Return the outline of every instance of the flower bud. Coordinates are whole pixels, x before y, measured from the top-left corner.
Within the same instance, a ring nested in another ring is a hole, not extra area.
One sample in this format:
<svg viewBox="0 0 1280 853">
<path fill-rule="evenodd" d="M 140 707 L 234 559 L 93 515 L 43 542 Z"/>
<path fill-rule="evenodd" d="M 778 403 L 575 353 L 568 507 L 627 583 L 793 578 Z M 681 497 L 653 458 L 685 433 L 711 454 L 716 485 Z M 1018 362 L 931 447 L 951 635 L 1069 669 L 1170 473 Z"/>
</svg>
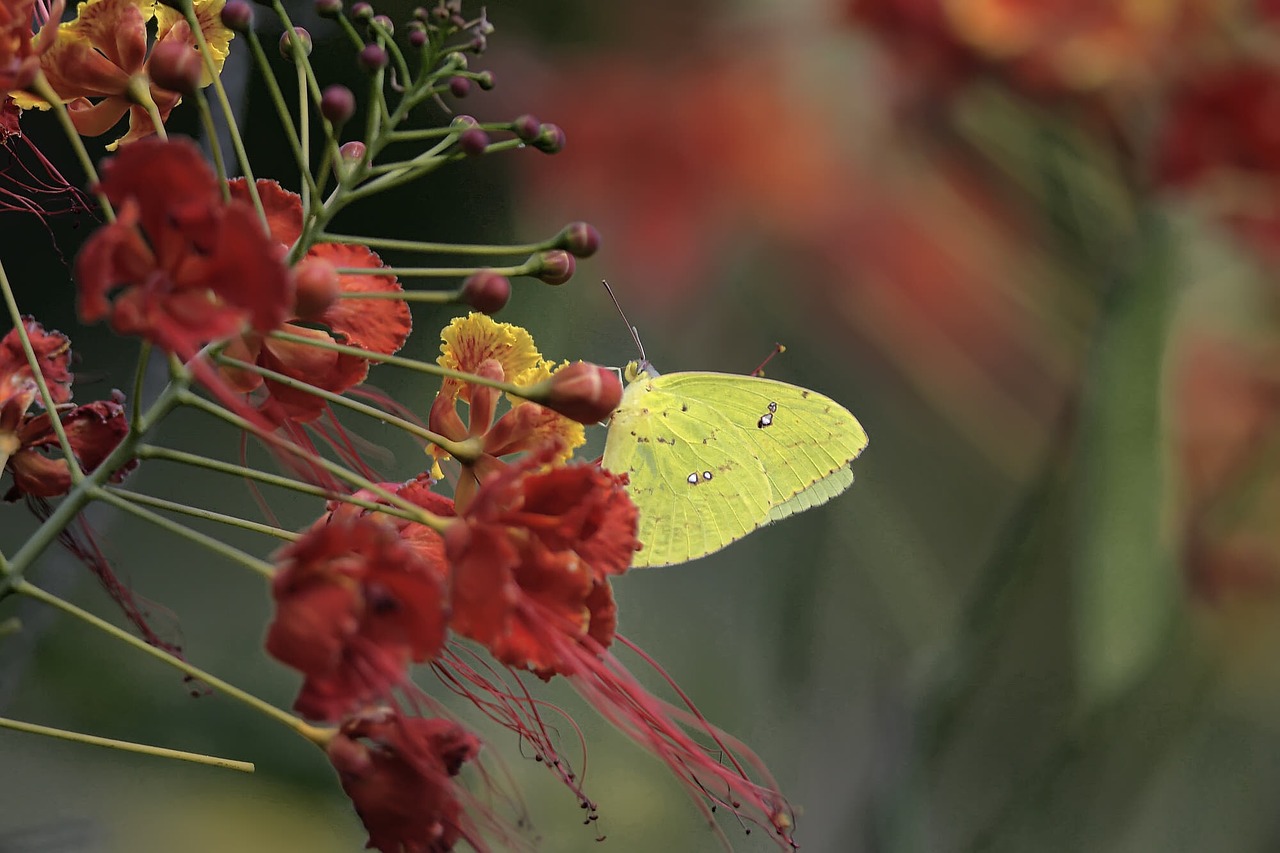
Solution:
<svg viewBox="0 0 1280 853">
<path fill-rule="evenodd" d="M 341 15 L 343 8 L 343 4 L 342 0 L 315 0 L 315 10 L 318 16 L 322 18 L 336 18 Z"/>
<path fill-rule="evenodd" d="M 220 12 L 220 19 L 223 25 L 234 32 L 241 33 L 246 33 L 252 28 L 254 20 L 254 13 L 252 7 L 244 0 L 229 0 Z"/>
<path fill-rule="evenodd" d="M 174 40 L 162 40 L 154 46 L 147 64 L 149 76 L 154 83 L 161 88 L 187 96 L 194 95 L 200 86 L 204 70 L 203 62 L 199 52 L 182 41 Z"/>
<path fill-rule="evenodd" d="M 449 85 L 450 91 L 453 96 L 459 98 L 465 97 L 469 94 L 471 87 L 471 83 L 467 78 L 457 76 L 450 78 Z"/>
<path fill-rule="evenodd" d="M 312 53 L 313 43 L 312 38 L 307 30 L 301 27 L 295 27 L 292 32 L 287 30 L 282 34 L 279 43 L 279 50 L 282 57 L 288 60 L 293 60 L 292 44 L 295 34 L 304 56 L 308 56 Z"/>
<path fill-rule="evenodd" d="M 364 157 L 367 148 L 363 142 L 354 140 L 343 144 L 338 150 L 344 162 L 349 164 L 357 162 Z"/>
<path fill-rule="evenodd" d="M 451 122 L 451 126 L 458 129 L 472 128 L 478 126 L 479 122 L 471 115 L 461 114 L 454 117 Z"/>
<path fill-rule="evenodd" d="M 338 298 L 341 292 L 341 285 L 336 268 L 332 263 L 321 258 L 305 258 L 297 264 L 294 272 L 296 291 L 295 314 L 302 320 L 313 320 L 319 318 Z"/>
<path fill-rule="evenodd" d="M 468 46 L 470 50 L 478 55 L 483 53 L 487 48 L 487 39 L 482 35 L 476 35 L 471 41 Z"/>
<path fill-rule="evenodd" d="M 564 132 L 558 125 L 548 123 L 542 125 L 539 133 L 532 143 L 534 147 L 545 153 L 552 154 L 557 153 L 564 148 L 566 140 Z"/>
<path fill-rule="evenodd" d="M 569 224 L 560 233 L 557 239 L 558 245 L 577 258 L 586 258 L 595 254 L 599 249 L 601 238 L 597 229 L 585 222 L 578 221 Z"/>
<path fill-rule="evenodd" d="M 373 9 L 370 3 L 366 2 L 356 2 L 351 9 L 351 15 L 352 19 L 360 21 L 368 21 L 372 19 L 374 15 Z"/>
<path fill-rule="evenodd" d="M 623 393 L 622 384 L 616 372 L 600 366 L 584 362 L 576 362 L 558 370 L 548 379 L 525 390 L 526 398 L 580 423 L 593 424 L 607 419 L 620 404 Z"/>
<path fill-rule="evenodd" d="M 488 134 L 480 128 L 472 128 L 462 132 L 458 140 L 458 147 L 465 154 L 469 156 L 479 156 L 485 152 L 490 141 Z"/>
<path fill-rule="evenodd" d="M 415 21 L 420 22 L 427 22 L 430 14 L 426 8 L 422 6 L 418 6 L 413 9 L 412 16 Z"/>
<path fill-rule="evenodd" d="M 356 104 L 354 95 L 349 88 L 340 84 L 334 84 L 326 87 L 323 91 L 320 103 L 320 110 L 325 119 L 335 126 L 340 126 L 346 123 L 354 113 Z"/>
<path fill-rule="evenodd" d="M 512 130 L 518 138 L 527 143 L 532 143 L 538 137 L 541 132 L 542 124 L 537 118 L 529 114 L 525 114 L 516 118 L 512 123 Z"/>
<path fill-rule="evenodd" d="M 495 84 L 495 78 L 491 71 L 487 70 L 479 73 L 476 77 L 476 82 L 481 89 L 486 91 L 494 89 Z"/>
<path fill-rule="evenodd" d="M 358 57 L 358 63 L 366 72 L 373 73 L 385 67 L 388 62 L 387 51 L 377 44 L 368 44 L 361 51 Z"/>
<path fill-rule="evenodd" d="M 573 256 L 563 250 L 553 250 L 542 253 L 540 257 L 541 268 L 533 274 L 547 284 L 558 285 L 565 283 L 572 277 L 576 269 L 576 262 Z"/>
<path fill-rule="evenodd" d="M 428 40 L 426 32 L 421 29 L 414 29 L 409 32 L 408 41 L 410 46 L 416 49 L 420 49 L 426 45 Z"/>
<path fill-rule="evenodd" d="M 467 277 L 460 290 L 460 300 L 476 310 L 486 314 L 496 313 L 508 303 L 511 293 L 511 284 L 508 278 L 490 270 L 482 270 Z"/>
<path fill-rule="evenodd" d="M 387 37 L 393 35 L 394 31 L 394 24 L 391 18 L 386 15 L 376 15 L 371 20 L 371 24 L 375 25 L 386 32 Z"/>
</svg>

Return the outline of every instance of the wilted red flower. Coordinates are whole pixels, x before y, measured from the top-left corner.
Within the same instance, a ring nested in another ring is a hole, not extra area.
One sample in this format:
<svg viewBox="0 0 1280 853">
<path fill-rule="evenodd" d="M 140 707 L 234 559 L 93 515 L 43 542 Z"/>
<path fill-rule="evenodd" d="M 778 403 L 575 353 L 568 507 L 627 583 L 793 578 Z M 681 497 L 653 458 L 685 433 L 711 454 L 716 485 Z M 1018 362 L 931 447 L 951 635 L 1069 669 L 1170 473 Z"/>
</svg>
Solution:
<svg viewBox="0 0 1280 853">
<path fill-rule="evenodd" d="M 447 720 L 405 717 L 385 708 L 347 719 L 327 747 L 328 756 L 370 837 L 366 847 L 388 853 L 438 853 L 452 849 L 459 840 L 466 840 L 478 849 L 485 849 L 466 831 L 457 785 L 453 780 L 464 763 L 475 759 L 480 749 L 480 741 L 460 726 Z"/>
<path fill-rule="evenodd" d="M 385 355 L 396 353 L 409 337 L 412 320 L 407 303 L 398 299 L 337 298 L 318 313 L 301 318 L 308 324 L 286 323 L 279 330 L 325 342 L 331 341 Z M 229 346 L 227 355 L 286 375 L 337 395 L 363 382 L 369 370 L 369 360 L 323 348 L 251 334 Z M 322 398 L 247 371 L 226 370 L 225 374 L 242 393 L 264 386 L 269 394 L 269 406 L 291 421 L 312 421 L 321 415 L 327 404 Z M 297 240 L 302 231 L 302 210 L 300 197 L 268 179 L 256 182 L 272 238 L 287 247 Z M 317 244 L 306 253 L 297 270 L 308 264 L 376 269 L 384 266 L 380 258 L 365 246 L 341 244 Z M 338 274 L 339 294 L 401 292 L 401 286 L 393 275 Z M 244 179 L 230 181 L 233 197 L 247 202 L 249 196 Z"/>
<path fill-rule="evenodd" d="M 118 220 L 99 229 L 88 239 L 76 262 L 81 318 L 89 322 L 109 316 L 112 327 L 121 334 L 136 334 L 186 358 L 203 343 L 235 334 L 247 326 L 257 330 L 273 329 L 283 321 L 292 302 L 291 283 L 280 256 L 280 247 L 264 233 L 252 207 L 236 200 L 224 204 L 214 175 L 196 147 L 190 141 L 146 139 L 130 146 L 102 164 L 100 188 L 118 210 Z M 113 301 L 107 297 L 119 289 Z"/>
<path fill-rule="evenodd" d="M 12 501 L 23 495 L 45 498 L 64 494 L 72 484 L 67 460 L 61 456 L 59 443 L 48 411 L 30 413 L 33 404 L 42 404 L 34 375 L 25 356 L 16 328 L 0 339 L 0 458 L 13 477 L 13 485 L 4 498 Z M 78 466 L 85 472 L 95 470 L 122 440 L 129 428 L 120 399 L 100 401 L 77 407 L 71 407 L 70 342 L 63 333 L 47 331 L 33 319 L 24 316 L 23 323 Z M 136 463 L 131 463 L 112 473 L 113 481 L 120 482 Z"/>
<path fill-rule="evenodd" d="M 279 568 L 272 584 L 277 610 L 265 643 L 269 654 L 304 673 L 305 680 L 294 708 L 311 719 L 335 720 L 366 703 L 381 698 L 404 680 L 408 663 L 430 660 L 439 652 L 445 640 L 446 618 L 443 564 L 434 562 L 429 551 L 403 541 L 394 526 L 373 515 L 335 514 L 321 519 L 301 538 L 284 549 L 275 557 Z"/>
<path fill-rule="evenodd" d="M 83 136 L 97 136 L 111 129 L 128 112 L 131 120 L 128 133 L 108 146 L 108 150 L 156 132 L 147 109 L 139 103 L 141 97 L 151 97 L 163 122 L 181 100 L 180 94 L 149 82 L 148 24 L 154 16 L 157 23 L 155 44 L 180 44 L 194 51 L 197 44 L 185 19 L 177 10 L 150 0 L 88 0 L 79 4 L 76 18 L 42 35 L 40 66 L 50 86 L 67 103 L 72 122 Z M 234 35 L 218 19 L 224 0 L 195 0 L 194 8 L 216 69 L 220 70 L 228 52 L 229 41 Z M 47 109 L 49 105 L 41 99 L 23 93 L 16 98 L 23 108 Z M 213 77 L 204 74 L 199 85 L 208 85 Z M 61 14 L 61 8 L 50 20 L 55 25 Z"/>
<path fill-rule="evenodd" d="M 498 660 L 513 667 L 529 668 L 543 678 L 577 671 L 566 650 L 590 637 L 592 654 L 611 645 L 616 624 L 616 609 L 607 577 L 625 572 L 639 543 L 635 537 L 637 512 L 620 479 L 591 464 L 548 467 L 558 453 L 554 447 L 531 455 L 482 483 L 472 502 L 444 535 L 451 572 L 452 629 L 485 645 Z"/>
</svg>

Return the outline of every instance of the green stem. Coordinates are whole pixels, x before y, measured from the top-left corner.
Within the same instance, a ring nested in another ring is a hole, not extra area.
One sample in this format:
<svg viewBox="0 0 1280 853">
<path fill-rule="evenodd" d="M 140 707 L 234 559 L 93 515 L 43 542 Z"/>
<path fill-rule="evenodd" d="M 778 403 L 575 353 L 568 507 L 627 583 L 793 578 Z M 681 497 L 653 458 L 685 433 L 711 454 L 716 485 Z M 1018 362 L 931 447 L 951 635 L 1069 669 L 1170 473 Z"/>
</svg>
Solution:
<svg viewBox="0 0 1280 853">
<path fill-rule="evenodd" d="M 207 72 L 211 78 L 219 104 L 224 116 L 241 171 L 246 179 L 247 189 L 255 209 L 263 224 L 267 224 L 267 218 L 256 186 L 256 182 L 231 105 L 219 73 L 191 2 L 184 2 L 182 11 L 196 42 Z"/>
<path fill-rule="evenodd" d="M 53 607 L 80 620 L 113 638 L 117 639 L 183 673 L 208 685 L 219 692 L 277 721 L 313 743 L 322 744 L 330 738 L 329 732 L 309 725 L 290 714 L 186 661 L 151 645 L 120 628 L 81 608 L 22 579 L 16 584 L 15 591 Z"/>
<path fill-rule="evenodd" d="M 227 182 L 228 178 L 224 157 L 219 141 L 211 110 L 203 90 L 197 90 L 194 96 L 213 159 L 215 170 L 224 202 L 231 201 L 230 187 Z"/>
<path fill-rule="evenodd" d="M 339 299 L 390 300 L 397 300 L 409 303 L 446 304 L 458 302 L 460 297 L 460 291 L 456 289 L 446 290 L 412 291 L 383 291 L 351 292 L 340 294 Z"/>
<path fill-rule="evenodd" d="M 254 763 L 207 755 L 91 735 L 0 717 L 0 728 L 55 738 L 68 741 L 157 757 L 168 758 L 250 773 L 255 771 Z"/>
<path fill-rule="evenodd" d="M 244 371 L 251 372 L 292 389 L 315 396 L 337 406 L 365 415 L 385 424 L 393 426 L 441 448 L 451 455 L 464 461 L 475 461 L 470 447 L 377 408 L 315 386 L 282 373 L 247 362 L 223 356 L 217 359 L 219 363 Z"/>
<path fill-rule="evenodd" d="M 270 580 L 274 575 L 275 570 L 272 564 L 258 559 L 213 537 L 191 529 L 177 522 L 139 506 L 115 492 L 104 489 L 98 489 L 95 496 L 107 503 L 138 517 L 244 566 L 256 572 L 264 578 Z"/>
<path fill-rule="evenodd" d="M 308 464 L 319 467 L 336 478 L 355 487 L 369 492 L 410 514 L 412 520 L 442 533 L 449 521 L 421 508 L 375 483 L 327 459 L 316 455 L 263 431 L 250 422 L 186 390 L 181 396 L 182 404 L 201 410 L 242 430 L 250 433 L 284 453 L 298 457 Z"/>
<path fill-rule="evenodd" d="M 528 389 L 524 387 L 445 367 L 432 363 L 419 361 L 398 356 L 381 354 L 349 346 L 281 331 L 269 332 L 269 337 L 288 342 L 312 346 L 342 354 L 364 358 L 371 361 L 395 366 L 434 376 L 451 378 L 479 386 L 494 388 L 522 398 Z"/>
<path fill-rule="evenodd" d="M 39 72 L 29 89 L 50 104 L 71 145 L 76 156 L 89 181 L 90 187 L 101 207 L 105 218 L 108 223 L 114 222 L 116 218 L 113 207 L 107 197 L 98 189 L 99 177 L 93 162 L 77 130 L 71 120 L 65 104 L 49 83 L 42 72 Z"/>
<path fill-rule="evenodd" d="M 298 534 L 273 526 L 245 519 L 120 488 L 107 486 L 104 491 L 133 503 L 173 512 L 271 536 L 288 541 L 294 541 L 299 538 Z"/>
<path fill-rule="evenodd" d="M 424 253 L 478 255 L 526 255 L 556 248 L 559 244 L 555 238 L 537 243 L 514 245 L 492 245 L 440 243 L 364 236 L 331 234 L 327 233 L 318 238 L 318 242 L 361 245 L 376 248 Z"/>
<path fill-rule="evenodd" d="M 410 521 L 418 522 L 418 516 L 395 507 L 350 495 L 336 493 L 328 489 L 277 475 L 203 456 L 151 445 L 144 445 L 137 450 L 139 458 L 174 462 L 239 477 L 303 494 L 360 507 L 369 510 L 382 512 Z"/>
<path fill-rule="evenodd" d="M 62 424 L 57 405 L 53 399 L 39 361 L 32 345 L 3 264 L 0 261 L 0 289 L 21 344 L 29 367 L 37 386 L 42 404 L 48 414 L 50 423 L 59 442 L 61 451 L 67 463 L 67 468 L 73 484 L 77 483 L 84 477 Z"/>
<path fill-rule="evenodd" d="M 167 132 L 158 108 L 150 92 L 149 86 L 144 77 L 132 77 L 129 82 L 127 89 L 128 96 L 134 103 L 143 107 L 153 125 L 154 131 L 158 138 L 164 141 L 168 139 Z"/>
<path fill-rule="evenodd" d="M 138 359 L 135 369 L 133 384 L 133 391 L 131 403 L 131 423 L 138 423 L 141 417 L 141 409 L 145 378 L 153 347 L 149 341 L 143 341 L 140 347 Z"/>
<path fill-rule="evenodd" d="M 300 171 L 302 182 L 301 187 L 304 213 L 310 210 L 309 200 L 313 194 L 318 196 L 318 190 L 310 173 L 306 148 L 293 124 L 292 114 L 285 101 L 282 91 L 255 30 L 250 29 L 247 36 L 252 54 L 266 84 L 270 98 Z M 302 115 L 301 125 L 303 133 L 307 132 L 306 116 Z M 305 111 L 306 101 L 305 96 L 300 97 L 300 107 Z"/>
<path fill-rule="evenodd" d="M 528 275 L 541 268 L 541 263 L 536 261 L 515 266 L 499 267 L 481 267 L 459 268 L 437 267 L 340 267 L 335 270 L 340 275 L 390 275 L 406 277 L 435 278 L 458 277 L 466 277 L 482 270 L 487 270 L 509 277 Z"/>
</svg>

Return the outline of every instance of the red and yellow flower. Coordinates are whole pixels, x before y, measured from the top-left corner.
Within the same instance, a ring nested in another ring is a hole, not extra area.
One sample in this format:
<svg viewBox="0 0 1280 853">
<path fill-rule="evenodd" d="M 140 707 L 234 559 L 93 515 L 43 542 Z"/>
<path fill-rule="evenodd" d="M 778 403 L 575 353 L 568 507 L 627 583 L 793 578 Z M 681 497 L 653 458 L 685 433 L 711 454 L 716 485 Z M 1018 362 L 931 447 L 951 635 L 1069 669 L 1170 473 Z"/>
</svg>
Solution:
<svg viewBox="0 0 1280 853">
<path fill-rule="evenodd" d="M 194 51 L 198 43 L 182 14 L 153 0 L 89 0 L 79 3 L 75 20 L 61 24 L 42 41 L 39 65 L 53 91 L 67 103 L 73 123 L 82 135 L 95 136 L 108 132 L 128 112 L 131 121 L 127 134 L 109 145 L 108 150 L 156 132 L 145 103 L 151 100 L 163 122 L 181 99 L 180 94 L 153 84 L 148 66 L 156 44 L 179 43 Z M 194 10 L 216 71 L 220 71 L 229 51 L 229 43 L 234 34 L 220 23 L 219 14 L 226 0 L 194 0 Z M 32 94 L 15 95 L 20 107 L 47 109 L 48 103 Z M 156 35 L 149 54 L 147 27 L 155 19 Z M 207 69 L 199 85 L 208 86 L 213 80 Z"/>
</svg>

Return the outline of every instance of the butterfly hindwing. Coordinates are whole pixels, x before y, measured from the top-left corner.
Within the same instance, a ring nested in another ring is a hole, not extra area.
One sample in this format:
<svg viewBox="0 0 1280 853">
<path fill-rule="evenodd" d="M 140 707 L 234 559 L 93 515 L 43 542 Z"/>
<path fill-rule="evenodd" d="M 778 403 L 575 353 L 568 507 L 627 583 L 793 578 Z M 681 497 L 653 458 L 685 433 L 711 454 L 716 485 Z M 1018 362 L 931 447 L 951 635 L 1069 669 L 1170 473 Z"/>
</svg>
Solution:
<svg viewBox="0 0 1280 853">
<path fill-rule="evenodd" d="M 673 564 L 708 554 L 770 522 L 828 501 L 850 485 L 854 476 L 848 466 L 866 444 L 865 432 L 849 412 L 822 394 L 772 380 L 728 374 L 689 372 L 639 378 L 630 385 L 611 423 L 603 461 L 608 470 L 630 474 L 630 492 L 641 512 L 640 537 L 646 548 L 637 555 L 636 566 Z"/>
</svg>

